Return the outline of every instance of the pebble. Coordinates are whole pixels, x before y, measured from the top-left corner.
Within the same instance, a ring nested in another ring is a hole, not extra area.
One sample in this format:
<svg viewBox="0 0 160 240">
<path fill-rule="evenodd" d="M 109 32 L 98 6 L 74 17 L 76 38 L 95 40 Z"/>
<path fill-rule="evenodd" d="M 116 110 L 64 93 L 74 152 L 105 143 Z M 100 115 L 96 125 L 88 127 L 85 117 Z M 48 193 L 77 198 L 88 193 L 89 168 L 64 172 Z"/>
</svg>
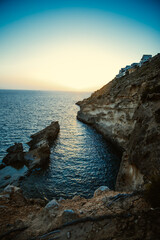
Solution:
<svg viewBox="0 0 160 240">
<path fill-rule="evenodd" d="M 71 237 L 71 232 L 67 232 L 67 239 L 70 239 Z"/>
</svg>

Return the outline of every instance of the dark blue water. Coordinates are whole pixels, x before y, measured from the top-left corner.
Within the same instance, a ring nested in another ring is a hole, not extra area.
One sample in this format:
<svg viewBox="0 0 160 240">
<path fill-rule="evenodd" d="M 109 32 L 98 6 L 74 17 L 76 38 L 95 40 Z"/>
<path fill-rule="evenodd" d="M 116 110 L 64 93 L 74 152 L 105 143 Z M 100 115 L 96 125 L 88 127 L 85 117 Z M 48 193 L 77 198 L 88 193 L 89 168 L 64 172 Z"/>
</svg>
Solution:
<svg viewBox="0 0 160 240">
<path fill-rule="evenodd" d="M 30 135 L 42 129 L 51 123 L 51 121 L 59 121 L 60 125 L 60 133 L 56 141 L 51 150 L 50 162 L 48 168 L 34 170 L 32 174 L 22 180 L 20 185 L 27 197 L 47 197 L 48 199 L 62 197 L 67 198 L 75 195 L 79 195 L 87 197 L 91 197 L 96 189 L 102 185 L 106 185 L 112 189 L 114 188 L 116 178 L 119 166 L 119 159 L 115 151 L 113 151 L 101 135 L 89 126 L 82 123 L 76 119 L 76 115 L 79 108 L 74 104 L 78 101 L 89 96 L 89 93 L 54 92 L 40 91 L 28 91 L 6 90 L 0 90 L 0 163 L 7 152 L 5 150 L 16 142 L 23 142 L 25 150 L 28 150 L 28 145 L 24 144 L 30 140 Z M 6 167 L 0 171 L 0 185 L 1 187 L 15 180 L 27 171 L 27 167 L 17 170 L 11 167 Z M 4 179 L 6 175 L 11 175 L 11 178 L 7 180 Z"/>
</svg>

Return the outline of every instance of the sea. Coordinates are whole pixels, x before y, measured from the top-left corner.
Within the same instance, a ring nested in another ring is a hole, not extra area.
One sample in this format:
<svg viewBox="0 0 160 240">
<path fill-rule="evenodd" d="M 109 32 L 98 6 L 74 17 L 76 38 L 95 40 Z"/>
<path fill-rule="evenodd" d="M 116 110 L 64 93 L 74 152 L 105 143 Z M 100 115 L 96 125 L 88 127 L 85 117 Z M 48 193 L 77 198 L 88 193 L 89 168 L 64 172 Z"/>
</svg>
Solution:
<svg viewBox="0 0 160 240">
<path fill-rule="evenodd" d="M 27 143 L 30 139 L 31 135 L 39 131 L 49 125 L 53 121 L 59 121 L 60 127 L 60 132 L 51 149 L 49 165 L 44 169 L 38 168 L 33 170 L 30 176 L 27 175 L 28 170 L 26 166 L 18 169 L 8 166 L 0 170 L 0 190 L 9 184 L 19 184 L 22 189 L 25 196 L 32 198 L 45 198 L 50 199 L 55 198 L 57 199 L 61 197 L 65 198 L 71 198 L 76 195 L 88 198 L 92 197 L 96 189 L 101 186 L 107 186 L 111 189 L 114 189 L 117 175 L 120 163 L 120 157 L 116 150 L 92 127 L 77 120 L 76 116 L 79 109 L 76 102 L 85 98 L 89 97 L 91 93 L 73 92 L 43 91 L 17 90 L 0 90 L 0 164 L 6 154 L 6 149 L 16 142 L 22 142 L 25 151 L 29 150 Z M 17 180 L 22 179 L 21 182 Z"/>
</svg>

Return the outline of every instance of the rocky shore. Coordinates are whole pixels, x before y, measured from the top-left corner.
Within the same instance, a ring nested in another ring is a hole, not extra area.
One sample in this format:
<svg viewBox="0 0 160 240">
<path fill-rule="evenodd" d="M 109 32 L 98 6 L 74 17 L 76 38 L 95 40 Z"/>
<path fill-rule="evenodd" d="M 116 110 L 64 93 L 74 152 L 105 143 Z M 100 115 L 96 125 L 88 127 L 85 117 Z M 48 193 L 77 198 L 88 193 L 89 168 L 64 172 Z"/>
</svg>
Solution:
<svg viewBox="0 0 160 240">
<path fill-rule="evenodd" d="M 42 239 L 46 240 L 57 239 L 63 240 L 70 239 L 92 240 L 113 239 L 151 239 L 158 240 L 160 232 L 159 228 L 160 218 L 160 210 L 151 207 L 151 206 L 139 192 L 122 192 L 110 191 L 107 187 L 103 186 L 96 190 L 93 198 L 87 199 L 77 196 L 65 200 L 61 198 L 57 200 L 54 199 L 48 203 L 44 200 L 38 199 L 26 199 L 19 188 L 12 186 L 7 186 L 0 195 L 0 212 L 1 216 L 0 221 L 0 239 L 5 240 L 22 240 L 33 239 L 38 240 Z"/>
</svg>

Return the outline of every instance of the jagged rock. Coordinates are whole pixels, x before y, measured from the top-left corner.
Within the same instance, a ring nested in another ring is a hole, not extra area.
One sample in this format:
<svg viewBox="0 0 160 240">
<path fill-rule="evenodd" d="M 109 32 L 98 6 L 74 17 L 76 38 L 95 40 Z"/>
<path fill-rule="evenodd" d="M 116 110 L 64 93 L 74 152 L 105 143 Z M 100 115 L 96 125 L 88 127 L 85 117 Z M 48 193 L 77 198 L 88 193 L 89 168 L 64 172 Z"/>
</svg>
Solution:
<svg viewBox="0 0 160 240">
<path fill-rule="evenodd" d="M 99 195 L 105 192 L 107 192 L 111 190 L 106 186 L 100 186 L 96 191 L 95 189 L 94 196 L 94 197 Z"/>
<path fill-rule="evenodd" d="M 28 143 L 29 147 L 30 145 L 30 150 L 32 150 L 36 148 L 38 148 L 42 145 L 47 144 L 50 146 L 51 146 L 53 142 L 56 138 L 59 132 L 60 128 L 59 124 L 56 120 L 56 122 L 53 122 L 48 126 L 44 129 L 40 131 L 39 132 L 32 135 L 31 136 L 32 140 L 29 142 Z"/>
<path fill-rule="evenodd" d="M 15 143 L 15 144 L 7 149 L 8 154 L 3 158 L 3 163 L 5 163 L 7 165 L 12 165 L 10 166 L 14 165 L 12 166 L 19 164 L 24 164 L 25 161 L 24 158 L 23 146 L 22 143 Z"/>
<path fill-rule="evenodd" d="M 30 169 L 37 167 L 41 167 L 47 165 L 50 157 L 50 148 L 48 144 L 44 144 L 42 145 L 38 148 L 32 150 L 24 154 L 25 161 L 26 161 L 29 168 Z"/>
<path fill-rule="evenodd" d="M 46 208 L 56 208 L 54 207 L 58 208 L 59 204 L 54 198 L 53 200 L 52 200 L 49 202 L 48 203 L 45 207 Z"/>
<path fill-rule="evenodd" d="M 151 59 L 151 61 L 145 64 L 134 72 L 127 76 L 122 77 L 118 79 L 116 78 L 100 89 L 92 94 L 89 98 L 77 103 L 80 107 L 80 110 L 77 115 L 78 119 L 86 123 L 91 125 L 104 135 L 106 139 L 119 146 L 123 152 L 121 164 L 116 183 L 116 190 L 127 191 L 143 188 L 144 184 L 150 182 L 152 178 L 160 175 L 160 126 L 160 53 Z"/>
</svg>

